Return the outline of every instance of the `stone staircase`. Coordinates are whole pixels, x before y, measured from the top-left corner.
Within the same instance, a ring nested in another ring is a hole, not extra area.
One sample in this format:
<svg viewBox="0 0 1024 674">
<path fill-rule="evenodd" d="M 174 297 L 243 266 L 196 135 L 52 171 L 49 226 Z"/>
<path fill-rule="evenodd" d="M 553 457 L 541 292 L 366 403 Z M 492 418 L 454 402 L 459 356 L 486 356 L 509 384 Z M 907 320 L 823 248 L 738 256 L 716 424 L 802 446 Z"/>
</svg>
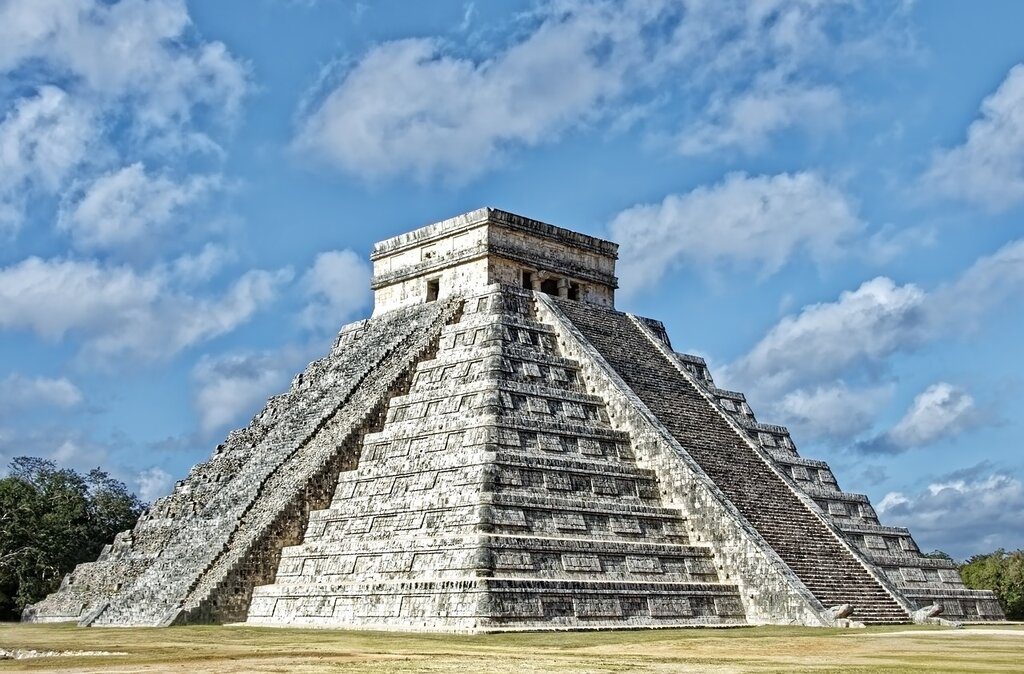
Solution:
<svg viewBox="0 0 1024 674">
<path fill-rule="evenodd" d="M 175 622 L 210 622 L 243 621 L 246 616 L 253 586 L 272 580 L 283 546 L 296 542 L 307 524 L 309 511 L 327 504 L 336 485 L 339 472 L 355 464 L 363 435 L 380 427 L 388 398 L 408 386 L 408 376 L 417 363 L 434 350 L 442 327 L 461 313 L 461 301 L 453 301 L 430 308 L 434 310 L 392 331 L 403 336 L 371 369 L 365 370 L 356 386 L 336 406 L 337 412 L 309 443 L 316 451 L 307 453 L 302 462 L 295 462 L 276 472 L 265 481 L 251 507 L 244 515 L 226 545 L 226 549 L 189 590 L 176 613 Z M 381 345 L 389 342 L 370 332 L 366 337 Z"/>
<path fill-rule="evenodd" d="M 468 300 L 463 319 L 444 328 L 436 358 L 419 362 L 409 393 L 390 398 L 384 428 L 365 437 L 358 470 L 343 473 L 331 506 L 311 514 L 302 544 L 284 549 L 274 584 L 255 588 L 248 620 L 249 624 L 470 631 L 743 624 L 744 610 L 735 584 L 720 581 L 709 546 L 691 543 L 683 513 L 663 505 L 654 472 L 637 467 L 629 434 L 611 429 L 602 398 L 587 393 L 575 362 L 560 355 L 551 329 L 534 319 L 530 294 L 504 286 Z"/>
<path fill-rule="evenodd" d="M 626 314 L 567 301 L 557 301 L 557 306 L 575 325 L 713 481 L 825 607 L 849 604 L 853 609 L 852 618 L 867 623 L 909 623 L 908 613 L 821 520 L 723 418 L 721 414 L 648 338 Z"/>
<path fill-rule="evenodd" d="M 176 622 L 244 620 L 252 585 L 275 569 L 280 547 L 300 535 L 310 503 L 328 499 L 341 469 L 354 459 L 354 451 L 345 456 L 346 438 L 370 421 L 390 386 L 406 374 L 431 341 L 435 342 L 445 321 L 455 317 L 460 301 L 413 307 L 353 325 L 344 330 L 330 356 L 310 365 L 286 394 L 273 398 L 246 431 L 234 432 L 209 461 L 195 467 L 170 496 L 158 501 L 145 513 L 131 534 L 120 535 L 118 543 L 96 562 L 76 569 L 55 594 L 26 611 L 26 620 L 77 620 L 86 625 L 164 625 Z M 98 594 L 103 602 L 91 603 Z"/>
<path fill-rule="evenodd" d="M 987 621 L 1006 619 L 992 591 L 967 589 L 954 561 L 925 557 L 907 528 L 882 525 L 867 495 L 843 491 L 827 462 L 801 457 L 788 430 L 782 426 L 758 422 L 743 393 L 717 388 L 703 358 L 678 352 L 671 354 L 723 413 L 731 417 L 749 439 L 771 458 L 780 472 L 784 473 L 798 489 L 814 500 L 825 517 L 851 546 L 863 556 L 915 610 L 940 605 L 942 618 L 954 620 Z M 669 346 L 669 339 L 661 322 L 635 317 L 663 343 Z"/>
</svg>

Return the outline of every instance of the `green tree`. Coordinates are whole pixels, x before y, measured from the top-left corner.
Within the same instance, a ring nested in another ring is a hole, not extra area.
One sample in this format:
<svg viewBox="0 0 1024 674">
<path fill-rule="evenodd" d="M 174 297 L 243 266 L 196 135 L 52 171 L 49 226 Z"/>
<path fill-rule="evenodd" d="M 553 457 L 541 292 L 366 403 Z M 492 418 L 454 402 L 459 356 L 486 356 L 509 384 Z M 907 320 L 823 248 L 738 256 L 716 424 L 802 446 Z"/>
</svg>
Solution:
<svg viewBox="0 0 1024 674">
<path fill-rule="evenodd" d="M 116 533 L 133 526 L 144 506 L 124 485 L 97 468 L 84 475 L 69 469 L 58 469 L 53 462 L 33 457 L 18 457 L 11 462 L 9 476 L 0 480 L 0 618 L 17 618 L 27 604 L 37 601 L 56 589 L 64 575 L 79 563 L 94 560 L 104 545 L 110 542 Z"/>
<path fill-rule="evenodd" d="M 1000 549 L 991 554 L 973 556 L 961 567 L 960 572 L 965 584 L 970 588 L 981 589 L 990 589 L 995 592 L 1008 619 L 1024 619 L 1024 549 L 1010 552 Z"/>
</svg>

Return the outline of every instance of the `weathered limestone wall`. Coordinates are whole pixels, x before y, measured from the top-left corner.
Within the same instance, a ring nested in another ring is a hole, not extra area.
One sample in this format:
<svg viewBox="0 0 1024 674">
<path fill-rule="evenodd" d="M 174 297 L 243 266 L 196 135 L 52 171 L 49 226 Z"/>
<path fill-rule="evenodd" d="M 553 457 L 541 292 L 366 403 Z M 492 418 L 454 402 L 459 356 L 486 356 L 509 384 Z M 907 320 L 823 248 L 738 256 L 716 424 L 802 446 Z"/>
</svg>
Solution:
<svg viewBox="0 0 1024 674">
<path fill-rule="evenodd" d="M 398 281 L 375 291 L 375 304 L 374 317 L 398 308 L 421 304 L 427 301 L 428 286 L 427 280 L 436 281 L 438 285 L 437 299 L 443 300 L 463 295 L 470 288 L 477 288 L 487 284 L 489 262 L 485 257 L 479 258 L 444 267 L 434 267 L 426 274 Z"/>
<path fill-rule="evenodd" d="M 374 267 L 375 315 L 427 300 L 429 282 L 438 283 L 438 298 L 474 293 L 489 284 L 498 283 L 523 286 L 523 271 L 532 272 L 538 290 L 542 280 L 550 278 L 567 289 L 571 283 L 580 300 L 609 308 L 614 304 L 616 244 L 495 209 L 484 208 L 401 235 L 377 244 L 371 257 Z"/>
</svg>

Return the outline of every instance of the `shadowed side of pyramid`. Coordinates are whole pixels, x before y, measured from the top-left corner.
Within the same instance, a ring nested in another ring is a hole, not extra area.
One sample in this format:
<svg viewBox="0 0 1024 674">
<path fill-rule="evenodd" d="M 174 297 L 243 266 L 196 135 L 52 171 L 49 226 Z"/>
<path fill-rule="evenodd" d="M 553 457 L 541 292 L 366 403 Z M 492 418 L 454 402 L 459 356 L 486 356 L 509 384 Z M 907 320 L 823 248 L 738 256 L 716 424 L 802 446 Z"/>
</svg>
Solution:
<svg viewBox="0 0 1024 674">
<path fill-rule="evenodd" d="M 716 388 L 702 359 L 674 352 L 660 322 L 559 300 L 545 300 L 551 314 L 597 354 L 602 366 L 629 388 L 662 428 L 694 462 L 824 606 L 849 606 L 853 620 L 869 623 L 904 622 L 934 614 L 956 620 L 1001 620 L 1004 615 L 992 591 L 966 589 L 952 561 L 923 557 L 906 528 L 881 526 L 867 496 L 842 492 L 826 462 L 800 458 L 786 428 L 758 423 L 742 394 Z"/>
<path fill-rule="evenodd" d="M 657 420 L 778 555 L 823 606 L 851 605 L 855 619 L 866 622 L 908 622 L 910 605 L 887 589 L 883 581 L 870 573 L 854 551 L 831 530 L 827 522 L 804 502 L 753 445 L 727 421 L 674 359 L 669 350 L 644 331 L 641 325 L 623 313 L 587 308 L 577 304 L 559 303 L 558 309 L 564 313 L 651 412 Z"/>
<path fill-rule="evenodd" d="M 1004 615 L 992 591 L 970 589 L 965 586 L 954 561 L 924 556 L 907 528 L 882 525 L 867 495 L 842 491 L 830 466 L 824 461 L 801 457 L 786 427 L 758 422 L 743 393 L 721 389 L 716 386 L 702 358 L 675 352 L 677 363 L 690 374 L 693 382 L 706 392 L 713 404 L 734 421 L 739 430 L 771 460 L 786 481 L 812 500 L 823 518 L 832 524 L 846 542 L 852 546 L 917 610 L 940 605 L 942 618 L 965 621 L 1002 620 Z"/>
</svg>

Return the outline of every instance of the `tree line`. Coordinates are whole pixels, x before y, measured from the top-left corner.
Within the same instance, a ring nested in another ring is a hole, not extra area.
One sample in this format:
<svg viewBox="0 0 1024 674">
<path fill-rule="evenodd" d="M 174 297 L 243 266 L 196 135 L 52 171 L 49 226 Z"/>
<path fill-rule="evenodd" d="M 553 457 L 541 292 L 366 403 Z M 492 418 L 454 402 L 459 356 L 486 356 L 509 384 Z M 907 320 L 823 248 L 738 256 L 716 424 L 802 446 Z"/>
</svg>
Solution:
<svg viewBox="0 0 1024 674">
<path fill-rule="evenodd" d="M 971 556 L 967 561 L 958 564 L 958 569 L 963 582 L 968 588 L 992 590 L 996 595 L 1008 620 L 1024 620 L 1024 548 L 1009 552 L 1001 548 L 993 552 Z M 923 554 L 927 557 L 938 558 L 956 562 L 950 555 L 939 549 Z"/>
<path fill-rule="evenodd" d="M 10 463 L 8 476 L 0 479 L 0 620 L 18 619 L 24 607 L 41 599 L 58 588 L 63 576 L 80 563 L 95 560 L 104 545 L 110 543 L 118 532 L 132 528 L 146 505 L 123 484 L 98 468 L 83 474 L 71 469 L 59 469 L 52 461 L 30 457 L 18 457 Z M 1024 619 L 1024 549 L 1009 552 L 1002 549 L 988 554 L 976 555 L 959 565 L 961 577 L 969 588 L 994 590 L 1008 619 Z M 927 555 L 951 559 L 946 553 L 935 551 Z"/>
<path fill-rule="evenodd" d="M 116 533 L 132 528 L 145 506 L 124 484 L 97 468 L 83 474 L 70 469 L 59 469 L 52 461 L 29 457 L 18 457 L 10 463 L 8 476 L 0 479 L 0 619 L 13 620 L 19 618 L 24 607 L 41 599 L 58 588 L 63 577 L 79 563 L 95 560 L 104 545 L 111 542 Z"/>
<path fill-rule="evenodd" d="M 990 589 L 994 591 L 1007 618 L 1011 620 L 1024 620 L 1024 548 L 1009 552 L 1001 548 L 991 553 L 973 556 L 960 566 L 960 574 L 967 587 L 978 589 Z"/>
</svg>

